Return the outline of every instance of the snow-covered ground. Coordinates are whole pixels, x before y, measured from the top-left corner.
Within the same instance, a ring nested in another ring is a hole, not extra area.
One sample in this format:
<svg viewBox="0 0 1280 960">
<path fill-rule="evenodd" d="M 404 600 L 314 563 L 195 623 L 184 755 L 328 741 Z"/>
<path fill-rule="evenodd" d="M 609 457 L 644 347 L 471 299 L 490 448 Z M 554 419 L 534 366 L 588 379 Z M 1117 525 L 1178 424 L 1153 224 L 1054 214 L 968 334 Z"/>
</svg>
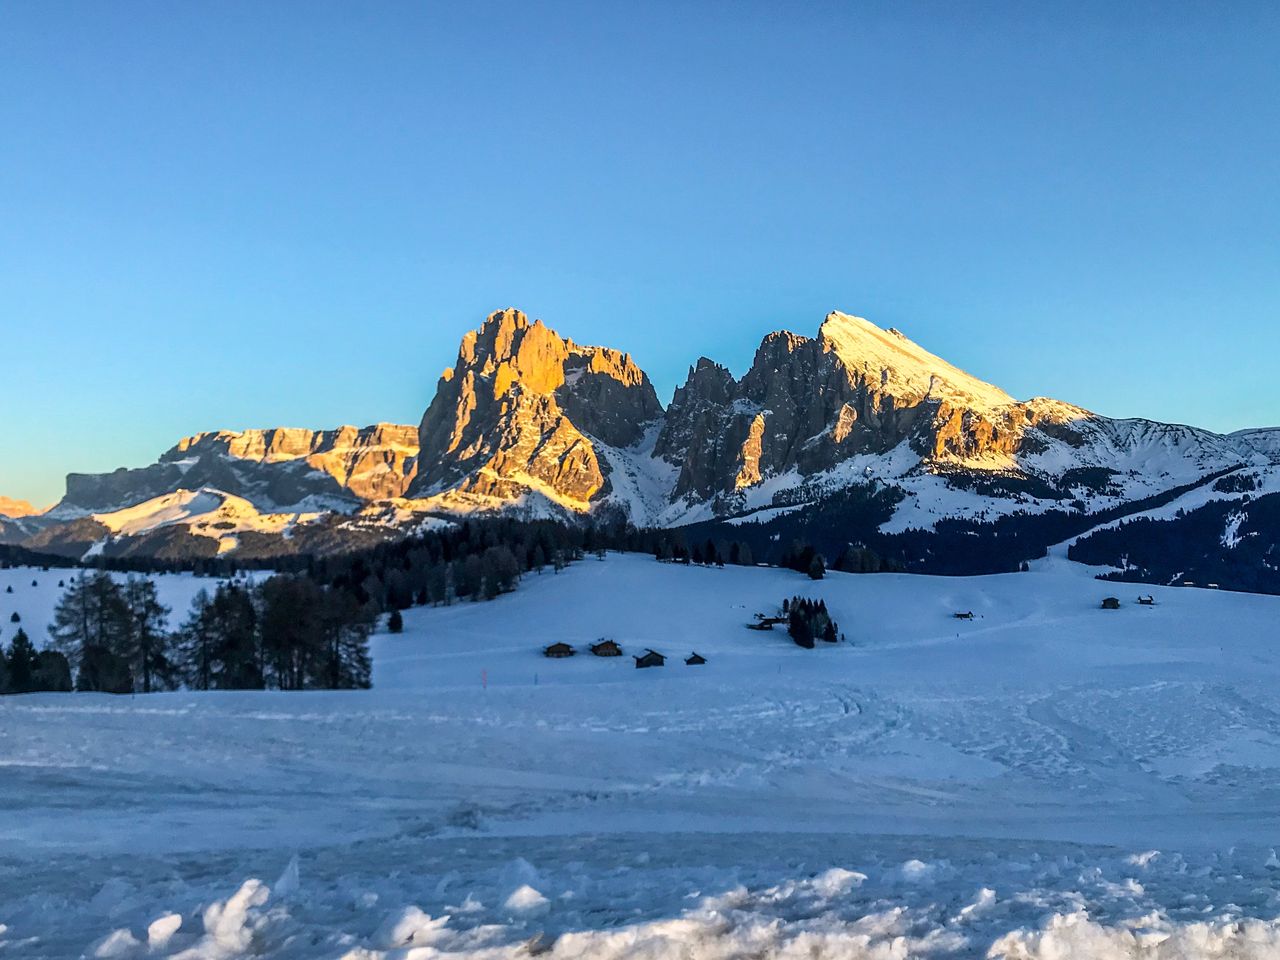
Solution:
<svg viewBox="0 0 1280 960">
<path fill-rule="evenodd" d="M 404 635 L 376 637 L 373 692 L 35 696 L 0 699 L 0 958 L 103 956 L 340 958 L 546 955 L 553 957 L 1273 957 L 1280 954 L 1280 804 L 1280 598 L 1102 583 L 1056 554 L 1029 573 L 977 578 L 831 575 L 818 584 L 786 570 L 675 568 L 642 556 L 613 556 L 526 578 L 518 591 L 494 602 L 407 611 Z M 850 643 L 801 650 L 782 633 L 745 630 L 750 617 L 795 594 L 823 597 Z M 16 603 L 28 630 L 48 622 L 61 572 L 0 571 L 0 628 Z M 603 635 L 617 639 L 630 655 L 651 647 L 672 657 L 661 670 L 585 654 L 586 643 Z M 178 615 L 203 581 L 165 576 L 161 588 Z M 577 645 L 579 657 L 547 661 L 539 648 L 558 639 Z M 1109 593 L 1126 601 L 1119 612 L 1098 609 Z M 682 659 L 695 649 L 710 662 L 691 668 Z M 1132 603 L 1138 593 L 1154 592 L 1155 608 Z"/>
</svg>

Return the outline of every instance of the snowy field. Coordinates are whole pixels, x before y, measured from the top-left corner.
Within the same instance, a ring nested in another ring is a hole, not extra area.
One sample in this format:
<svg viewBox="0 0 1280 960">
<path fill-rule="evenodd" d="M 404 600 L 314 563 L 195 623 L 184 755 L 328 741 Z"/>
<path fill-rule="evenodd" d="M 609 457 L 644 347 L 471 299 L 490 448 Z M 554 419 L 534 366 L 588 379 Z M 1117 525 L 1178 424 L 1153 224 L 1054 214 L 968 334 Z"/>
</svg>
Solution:
<svg viewBox="0 0 1280 960">
<path fill-rule="evenodd" d="M 551 958 L 1280 957 L 1280 645 L 1280 598 L 1154 587 L 1155 608 L 1132 602 L 1148 588 L 1093 581 L 1089 570 L 1053 557 L 1029 573 L 977 578 L 831 575 L 819 584 L 785 570 L 677 568 L 637 556 L 613 556 L 526 578 L 517 592 L 491 603 L 407 611 L 404 635 L 375 637 L 375 689 L 371 692 L 25 696 L 0 698 L 0 957 L 353 958 L 510 957 L 542 954 Z M 803 651 L 781 632 L 746 631 L 751 615 L 795 594 L 822 597 L 851 642 Z M 12 637 L 11 608 L 40 643 L 64 573 L 0 570 L 0 637 Z M 585 655 L 587 641 L 610 635 L 630 654 L 652 647 L 672 657 L 661 670 Z M 203 581 L 170 575 L 158 581 L 179 617 Z M 583 652 L 568 660 L 545 660 L 539 647 L 563 639 Z M 1097 609 L 1111 593 L 1126 601 L 1119 612 Z M 682 658 L 695 650 L 710 662 L 688 668 Z"/>
</svg>

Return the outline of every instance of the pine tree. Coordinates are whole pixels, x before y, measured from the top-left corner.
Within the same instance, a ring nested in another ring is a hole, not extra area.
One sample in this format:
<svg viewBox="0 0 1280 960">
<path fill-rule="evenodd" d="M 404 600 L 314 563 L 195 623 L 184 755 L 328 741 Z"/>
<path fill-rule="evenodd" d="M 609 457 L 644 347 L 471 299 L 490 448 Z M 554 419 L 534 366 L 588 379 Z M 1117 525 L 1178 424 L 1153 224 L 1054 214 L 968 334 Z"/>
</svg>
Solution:
<svg viewBox="0 0 1280 960">
<path fill-rule="evenodd" d="M 127 659 L 102 646 L 91 644 L 83 648 L 76 683 L 76 690 L 86 692 L 97 692 L 117 694 L 133 693 L 134 679 Z"/>
<path fill-rule="evenodd" d="M 427 584 L 426 588 L 430 602 L 434 605 L 448 604 L 448 580 L 449 566 L 443 562 L 437 562 L 430 567 L 427 572 Z"/>
<path fill-rule="evenodd" d="M 216 590 L 210 605 L 212 643 L 211 656 L 213 667 L 212 684 L 219 689 L 260 689 L 264 687 L 263 657 L 258 630 L 258 614 L 251 591 L 237 583 L 221 584 Z"/>
<path fill-rule="evenodd" d="M 79 669 L 87 649 L 94 647 L 116 654 L 126 647 L 130 624 L 130 615 L 119 586 L 106 572 L 99 571 L 91 575 L 82 574 L 76 578 L 60 599 L 55 609 L 53 623 L 49 629 L 54 648 L 64 653 L 72 665 Z"/>
<path fill-rule="evenodd" d="M 370 687 L 371 663 L 368 651 L 368 638 L 373 626 L 373 617 L 358 605 L 352 595 L 344 591 L 327 590 L 321 603 L 320 636 L 322 643 L 322 655 L 313 661 L 314 671 L 308 679 L 310 686 L 332 689 L 366 688 Z"/>
<path fill-rule="evenodd" d="M 462 575 L 458 591 L 460 595 L 467 595 L 474 601 L 480 599 L 482 594 L 484 577 L 484 567 L 482 559 L 474 554 L 467 556 L 462 566 Z"/>
<path fill-rule="evenodd" d="M 387 626 L 388 632 L 395 634 L 402 633 L 404 624 L 401 612 L 397 609 L 393 609 L 388 617 Z"/>
<path fill-rule="evenodd" d="M 500 593 L 514 590 L 518 582 L 520 574 L 519 564 L 513 552 L 507 546 L 494 546 L 485 550 L 482 560 L 485 599 L 492 599 Z"/>
<path fill-rule="evenodd" d="M 213 652 L 214 646 L 214 625 L 211 611 L 212 601 L 207 591 L 202 589 L 195 595 L 189 617 L 178 633 L 178 653 L 180 670 L 186 682 L 192 689 L 207 690 L 212 688 L 214 668 Z"/>
<path fill-rule="evenodd" d="M 809 620 L 802 606 L 793 605 L 789 619 L 788 633 L 796 644 L 802 647 L 812 649 L 814 645 L 814 639 Z"/>
<path fill-rule="evenodd" d="M 275 686 L 285 690 L 305 690 L 309 679 L 317 673 L 316 661 L 322 656 L 323 633 L 320 621 L 323 597 L 322 588 L 309 578 L 280 575 L 270 579 L 261 586 L 261 631 L 264 662 Z"/>
<path fill-rule="evenodd" d="M 72 691 L 71 669 L 68 660 L 61 652 L 49 649 L 38 652 L 32 683 L 32 692 L 68 692 Z"/>
<path fill-rule="evenodd" d="M 123 587 L 123 599 L 129 615 L 129 629 L 120 653 L 130 664 L 134 677 L 139 681 L 142 692 L 146 693 L 171 687 L 174 670 L 170 657 L 173 644 L 172 638 L 165 630 L 169 609 L 160 603 L 154 581 L 147 578 L 130 576 Z"/>
<path fill-rule="evenodd" d="M 35 676 L 38 664 L 38 655 L 26 632 L 20 628 L 15 635 L 4 658 L 7 665 L 9 690 L 14 693 L 26 693 L 34 690 Z"/>
<path fill-rule="evenodd" d="M 809 564 L 808 569 L 808 576 L 814 580 L 820 580 L 824 578 L 825 574 L 825 565 L 821 555 L 815 554 Z"/>
</svg>

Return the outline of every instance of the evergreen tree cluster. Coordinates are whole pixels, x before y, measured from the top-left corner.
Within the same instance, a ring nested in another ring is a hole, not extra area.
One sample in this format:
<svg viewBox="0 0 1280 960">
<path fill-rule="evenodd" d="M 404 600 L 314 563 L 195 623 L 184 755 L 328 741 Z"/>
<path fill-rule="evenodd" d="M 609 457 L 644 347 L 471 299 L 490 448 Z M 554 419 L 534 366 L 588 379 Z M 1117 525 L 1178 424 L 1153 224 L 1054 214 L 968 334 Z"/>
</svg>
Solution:
<svg viewBox="0 0 1280 960">
<path fill-rule="evenodd" d="M 573 528 L 549 521 L 486 520 L 466 522 L 375 547 L 355 554 L 307 559 L 302 570 L 311 581 L 350 595 L 358 605 L 371 607 L 375 612 L 403 610 L 413 606 L 448 605 L 463 600 L 489 600 L 515 589 L 521 577 L 527 573 L 541 573 L 548 568 L 556 573 L 588 552 L 599 553 L 607 547 L 616 547 L 622 539 L 611 531 L 593 526 Z"/>
<path fill-rule="evenodd" d="M 796 644 L 807 649 L 815 648 L 815 640 L 821 639 L 826 642 L 835 643 L 840 637 L 838 626 L 829 616 L 824 599 L 815 601 L 807 598 L 794 597 L 789 600 L 784 600 L 783 609 L 788 618 L 788 633 Z"/>
<path fill-rule="evenodd" d="M 1280 595 L 1280 493 L 1254 497 L 1247 495 L 1238 500 L 1212 501 L 1191 510 L 1178 509 L 1171 518 L 1139 517 L 1095 532 L 1077 540 L 1068 550 L 1069 558 L 1080 563 L 1121 568 L 1099 579 L 1133 582 L 1215 584 L 1225 589 Z M 1234 537 L 1226 542 L 1224 531 L 1230 531 Z"/>
<path fill-rule="evenodd" d="M 752 566 L 756 563 L 749 544 L 737 540 L 729 541 L 710 538 L 694 542 L 692 547 L 688 546 L 680 530 L 672 531 L 655 531 L 650 534 L 657 540 L 651 551 L 658 561 L 721 567 L 728 565 Z"/>
<path fill-rule="evenodd" d="M 0 645 L 0 693 L 65 692 L 72 690 L 70 666 L 65 656 L 54 650 L 37 651 L 24 629 L 19 627 L 7 646 Z"/>
<path fill-rule="evenodd" d="M 755 564 L 750 548 L 742 542 L 710 539 L 688 546 L 682 530 L 641 530 L 619 521 L 567 525 L 552 520 L 530 521 L 498 518 L 467 521 L 348 555 L 306 559 L 295 568 L 323 585 L 350 592 L 360 604 L 371 604 L 379 611 L 402 610 L 415 605 L 445 605 L 464 600 L 488 600 L 515 589 L 522 575 L 561 571 L 566 565 L 590 555 L 602 558 L 607 550 L 650 554 L 661 560 L 708 565 Z"/>
<path fill-rule="evenodd" d="M 154 582 L 146 578 L 131 576 L 122 584 L 101 570 L 71 578 L 55 610 L 53 622 L 49 628 L 53 649 L 62 654 L 75 672 L 77 690 L 117 693 L 146 692 L 172 687 L 174 665 L 169 656 L 171 639 L 166 631 L 168 608 L 160 604 Z"/>
<path fill-rule="evenodd" d="M 826 566 L 825 558 L 809 543 L 803 543 L 798 540 L 792 540 L 789 547 L 783 554 L 779 562 L 780 566 L 798 571 L 807 574 L 811 579 L 820 580 L 825 576 Z"/>
<path fill-rule="evenodd" d="M 75 690 L 122 694 L 173 689 L 183 684 L 192 689 L 319 689 L 366 688 L 371 684 L 368 639 L 376 621 L 377 609 L 359 603 L 351 592 L 322 585 L 303 575 L 277 575 L 258 584 L 234 578 L 197 594 L 186 621 L 175 631 L 168 630 L 169 609 L 160 603 L 154 581 L 134 575 L 120 582 L 100 569 L 69 578 L 49 629 L 51 648 L 37 652 L 25 631 L 19 628 L 7 649 L 0 649 L 0 693 L 66 691 Z"/>
<path fill-rule="evenodd" d="M 191 689 L 276 689 L 285 690 L 369 688 L 370 682 L 368 639 L 376 621 L 376 610 L 358 603 L 352 593 L 323 586 L 303 575 L 278 575 L 256 585 L 236 579 L 220 583 L 212 594 L 203 590 L 196 596 L 188 618 L 173 638 L 180 679 Z"/>
</svg>

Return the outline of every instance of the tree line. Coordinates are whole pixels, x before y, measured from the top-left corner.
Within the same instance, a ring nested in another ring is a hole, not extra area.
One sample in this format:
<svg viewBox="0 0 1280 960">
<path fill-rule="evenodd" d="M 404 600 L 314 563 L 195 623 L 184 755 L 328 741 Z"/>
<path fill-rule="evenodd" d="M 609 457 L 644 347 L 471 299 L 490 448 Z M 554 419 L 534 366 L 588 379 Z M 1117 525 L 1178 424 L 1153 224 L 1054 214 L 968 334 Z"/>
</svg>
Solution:
<svg viewBox="0 0 1280 960">
<path fill-rule="evenodd" d="M 170 609 L 160 601 L 154 580 L 132 575 L 122 582 L 101 570 L 85 571 L 67 580 L 49 628 L 50 646 L 39 652 L 21 626 L 0 656 L 0 693 L 78 690 L 119 694 L 177 689 L 320 689 L 367 688 L 370 684 L 369 639 L 378 611 L 358 603 L 350 593 L 326 587 L 302 575 L 281 575 L 256 583 L 235 578 L 198 593 L 185 620 L 174 631 L 168 628 Z"/>
<path fill-rule="evenodd" d="M 169 630 L 169 609 L 160 602 L 154 580 L 133 572 L 121 581 L 103 569 L 83 570 L 67 580 L 49 629 L 50 649 L 34 654 L 47 661 L 38 681 L 0 682 L 0 691 L 76 690 L 121 693 L 176 689 L 332 689 L 370 686 L 368 639 L 381 613 L 388 612 L 388 628 L 395 631 L 404 625 L 400 611 L 415 605 L 446 605 L 465 600 L 489 600 L 514 589 L 525 573 L 558 572 L 575 559 L 629 542 L 624 527 L 568 527 L 555 522 L 466 521 L 344 556 L 289 558 L 284 572 L 254 583 L 229 563 L 220 568 L 227 579 L 197 595 L 184 622 Z M 31 678 L 29 640 L 24 632 L 12 668 L 5 654 L 4 674 Z M 155 570 L 168 571 L 168 563 L 158 562 Z"/>
</svg>

